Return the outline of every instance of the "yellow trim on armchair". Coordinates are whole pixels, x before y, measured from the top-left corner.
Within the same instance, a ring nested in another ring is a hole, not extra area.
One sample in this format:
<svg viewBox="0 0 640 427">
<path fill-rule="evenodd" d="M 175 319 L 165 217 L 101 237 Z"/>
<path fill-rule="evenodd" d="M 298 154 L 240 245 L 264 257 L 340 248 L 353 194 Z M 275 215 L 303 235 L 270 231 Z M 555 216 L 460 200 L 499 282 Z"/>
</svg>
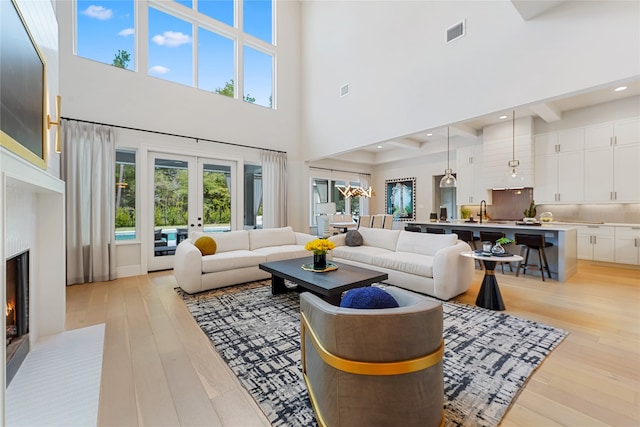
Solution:
<svg viewBox="0 0 640 427">
<path fill-rule="evenodd" d="M 432 353 L 417 358 L 394 362 L 363 362 L 346 359 L 335 355 L 326 350 L 319 341 L 314 331 L 310 326 L 304 313 L 301 313 L 301 330 L 302 352 L 304 356 L 305 331 L 308 329 L 311 340 L 319 355 L 325 363 L 341 371 L 354 374 L 365 375 L 378 375 L 376 376 L 406 374 L 426 369 L 437 364 L 442 360 L 444 352 L 444 340 L 442 340 L 441 345 Z M 305 366 L 303 355 L 303 367 Z"/>
</svg>

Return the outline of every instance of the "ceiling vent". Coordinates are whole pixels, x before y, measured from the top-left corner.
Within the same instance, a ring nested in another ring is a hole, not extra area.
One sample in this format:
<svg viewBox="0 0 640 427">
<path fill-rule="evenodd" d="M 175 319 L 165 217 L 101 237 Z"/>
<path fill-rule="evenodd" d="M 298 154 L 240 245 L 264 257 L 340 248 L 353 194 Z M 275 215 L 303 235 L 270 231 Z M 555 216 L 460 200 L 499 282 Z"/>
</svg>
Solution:
<svg viewBox="0 0 640 427">
<path fill-rule="evenodd" d="M 446 30 L 446 43 L 449 43 L 465 35 L 465 20 L 463 20 L 458 23 L 450 27 Z"/>
<path fill-rule="evenodd" d="M 340 87 L 340 97 L 343 97 L 348 95 L 349 93 L 349 84 L 346 84 Z"/>
</svg>

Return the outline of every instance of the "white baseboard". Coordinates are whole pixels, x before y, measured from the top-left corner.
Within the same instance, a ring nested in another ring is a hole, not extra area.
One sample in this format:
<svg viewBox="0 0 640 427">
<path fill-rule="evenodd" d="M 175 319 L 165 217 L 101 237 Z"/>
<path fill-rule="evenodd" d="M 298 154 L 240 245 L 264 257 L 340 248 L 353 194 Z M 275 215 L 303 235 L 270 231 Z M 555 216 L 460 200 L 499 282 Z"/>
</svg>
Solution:
<svg viewBox="0 0 640 427">
<path fill-rule="evenodd" d="M 129 266 L 119 267 L 117 269 L 117 277 L 119 278 L 135 276 L 136 276 L 148 273 L 147 272 L 143 270 L 141 265 L 133 265 Z"/>
</svg>

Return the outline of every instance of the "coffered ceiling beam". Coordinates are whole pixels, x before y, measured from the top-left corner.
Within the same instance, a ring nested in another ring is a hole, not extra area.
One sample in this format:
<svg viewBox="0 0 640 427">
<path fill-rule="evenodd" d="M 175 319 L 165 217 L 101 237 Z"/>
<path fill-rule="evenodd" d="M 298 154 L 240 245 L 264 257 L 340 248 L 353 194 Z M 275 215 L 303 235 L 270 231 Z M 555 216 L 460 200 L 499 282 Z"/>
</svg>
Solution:
<svg viewBox="0 0 640 427">
<path fill-rule="evenodd" d="M 451 135 L 455 135 L 475 137 L 479 136 L 480 132 L 479 130 L 472 127 L 463 123 L 459 123 L 451 126 Z"/>
<path fill-rule="evenodd" d="M 562 112 L 552 103 L 544 103 L 542 104 L 537 104 L 530 107 L 530 109 L 542 119 L 546 122 L 551 122 L 560 121 L 562 118 Z"/>
<path fill-rule="evenodd" d="M 418 141 L 413 140 L 404 138 L 405 139 L 387 141 L 386 144 L 400 148 L 419 150 L 421 149 L 422 143 Z"/>
</svg>

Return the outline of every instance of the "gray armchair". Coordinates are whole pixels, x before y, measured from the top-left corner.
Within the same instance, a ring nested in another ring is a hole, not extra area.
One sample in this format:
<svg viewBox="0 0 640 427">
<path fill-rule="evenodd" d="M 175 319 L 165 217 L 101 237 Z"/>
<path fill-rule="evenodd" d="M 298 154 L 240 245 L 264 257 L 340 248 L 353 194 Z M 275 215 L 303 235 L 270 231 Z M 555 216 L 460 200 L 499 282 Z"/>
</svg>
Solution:
<svg viewBox="0 0 640 427">
<path fill-rule="evenodd" d="M 398 302 L 399 308 L 373 309 L 353 309 L 334 306 L 307 292 L 301 294 L 301 341 L 303 374 L 319 425 L 332 427 L 383 426 L 441 426 L 444 420 L 444 402 L 442 357 L 444 352 L 442 303 L 395 287 L 385 288 Z"/>
</svg>

